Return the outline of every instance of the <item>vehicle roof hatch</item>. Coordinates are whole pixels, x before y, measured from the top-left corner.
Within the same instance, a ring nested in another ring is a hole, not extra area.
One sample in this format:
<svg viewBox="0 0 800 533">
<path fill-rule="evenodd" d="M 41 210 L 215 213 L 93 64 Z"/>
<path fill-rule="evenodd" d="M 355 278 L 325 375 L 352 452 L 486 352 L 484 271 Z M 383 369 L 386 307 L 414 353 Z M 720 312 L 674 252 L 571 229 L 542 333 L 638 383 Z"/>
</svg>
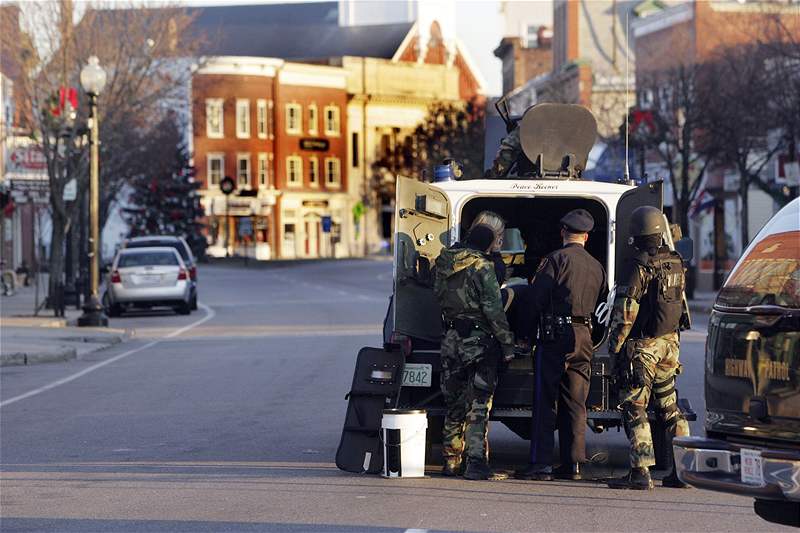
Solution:
<svg viewBox="0 0 800 533">
<path fill-rule="evenodd" d="M 524 114 L 519 124 L 521 145 L 525 155 L 535 166 L 535 177 L 542 179 L 579 179 L 581 173 L 586 167 L 588 155 L 595 142 L 597 134 L 597 123 L 592 113 L 587 108 L 574 104 L 542 103 L 531 107 Z"/>
</svg>

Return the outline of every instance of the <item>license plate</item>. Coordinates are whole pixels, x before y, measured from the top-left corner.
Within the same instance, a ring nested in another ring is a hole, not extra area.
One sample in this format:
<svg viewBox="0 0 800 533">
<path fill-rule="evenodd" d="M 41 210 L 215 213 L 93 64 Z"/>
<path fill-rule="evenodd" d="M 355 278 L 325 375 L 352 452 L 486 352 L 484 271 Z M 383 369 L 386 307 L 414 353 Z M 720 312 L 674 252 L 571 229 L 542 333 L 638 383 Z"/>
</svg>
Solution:
<svg viewBox="0 0 800 533">
<path fill-rule="evenodd" d="M 763 464 L 760 450 L 740 449 L 741 469 L 741 482 L 748 484 L 762 486 L 764 485 Z"/>
<path fill-rule="evenodd" d="M 402 386 L 411 387 L 430 387 L 432 382 L 432 364 L 413 364 L 409 363 L 404 365 L 404 370 L 403 375 Z"/>
</svg>

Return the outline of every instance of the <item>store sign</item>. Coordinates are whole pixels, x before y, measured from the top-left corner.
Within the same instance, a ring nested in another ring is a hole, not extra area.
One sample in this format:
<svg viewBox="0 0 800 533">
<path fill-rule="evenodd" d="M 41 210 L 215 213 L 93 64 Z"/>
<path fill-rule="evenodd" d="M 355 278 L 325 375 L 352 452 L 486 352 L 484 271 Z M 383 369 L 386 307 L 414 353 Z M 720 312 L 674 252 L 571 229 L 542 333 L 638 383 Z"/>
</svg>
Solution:
<svg viewBox="0 0 800 533">
<path fill-rule="evenodd" d="M 305 138 L 300 140 L 300 147 L 302 150 L 315 151 L 325 151 L 329 150 L 330 143 L 327 139 L 321 138 Z"/>
<path fill-rule="evenodd" d="M 18 146 L 10 149 L 8 157 L 6 161 L 6 172 L 10 173 L 27 174 L 42 174 L 46 169 L 46 160 L 42 151 L 38 145 L 31 144 L 24 146 Z"/>
<path fill-rule="evenodd" d="M 303 201 L 302 204 L 304 207 L 327 208 L 329 204 L 328 205 L 328 201 L 324 200 L 306 200 L 308 201 Z"/>
</svg>

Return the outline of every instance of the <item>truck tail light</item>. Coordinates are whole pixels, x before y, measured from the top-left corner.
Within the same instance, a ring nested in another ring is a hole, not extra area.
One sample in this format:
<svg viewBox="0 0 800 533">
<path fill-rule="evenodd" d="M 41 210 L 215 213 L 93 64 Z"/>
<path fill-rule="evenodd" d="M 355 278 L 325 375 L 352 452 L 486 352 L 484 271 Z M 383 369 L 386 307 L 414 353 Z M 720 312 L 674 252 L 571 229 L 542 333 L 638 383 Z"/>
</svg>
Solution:
<svg viewBox="0 0 800 533">
<path fill-rule="evenodd" d="M 193 266 L 189 268 L 189 276 L 191 280 L 196 280 L 197 278 L 197 271 L 196 266 Z"/>
<path fill-rule="evenodd" d="M 187 273 L 185 269 L 181 268 L 179 271 L 177 280 L 186 280 L 187 278 Z"/>
<path fill-rule="evenodd" d="M 121 277 L 119 272 L 115 270 L 115 271 L 112 272 L 111 277 L 111 282 L 114 283 L 121 283 Z"/>
</svg>

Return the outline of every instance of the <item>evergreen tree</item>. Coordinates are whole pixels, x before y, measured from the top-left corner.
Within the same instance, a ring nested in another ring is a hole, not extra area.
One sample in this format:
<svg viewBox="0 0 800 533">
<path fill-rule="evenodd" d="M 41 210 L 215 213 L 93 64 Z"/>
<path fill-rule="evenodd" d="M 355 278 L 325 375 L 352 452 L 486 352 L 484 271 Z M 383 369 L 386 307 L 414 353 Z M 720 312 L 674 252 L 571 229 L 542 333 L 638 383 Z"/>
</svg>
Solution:
<svg viewBox="0 0 800 533">
<path fill-rule="evenodd" d="M 184 237 L 198 258 L 205 257 L 206 240 L 202 233 L 203 227 L 202 219 L 204 215 L 198 192 L 200 185 L 194 178 L 195 170 L 190 161 L 190 154 L 174 118 L 170 116 L 164 119 L 154 130 L 142 152 L 148 168 L 130 182 L 131 192 L 128 198 L 128 206 L 123 209 L 123 217 L 130 227 L 129 237 L 152 235 L 171 235 Z"/>
</svg>

